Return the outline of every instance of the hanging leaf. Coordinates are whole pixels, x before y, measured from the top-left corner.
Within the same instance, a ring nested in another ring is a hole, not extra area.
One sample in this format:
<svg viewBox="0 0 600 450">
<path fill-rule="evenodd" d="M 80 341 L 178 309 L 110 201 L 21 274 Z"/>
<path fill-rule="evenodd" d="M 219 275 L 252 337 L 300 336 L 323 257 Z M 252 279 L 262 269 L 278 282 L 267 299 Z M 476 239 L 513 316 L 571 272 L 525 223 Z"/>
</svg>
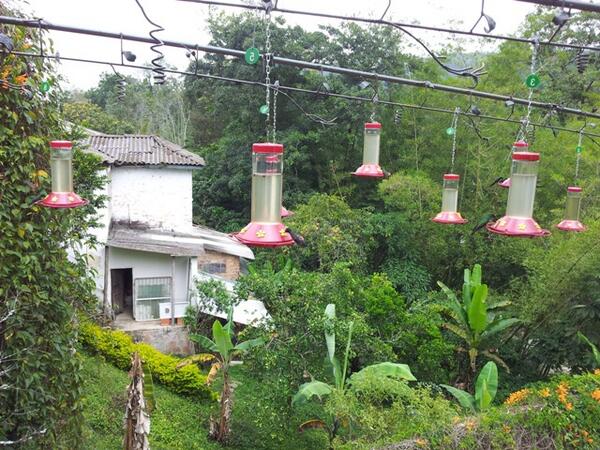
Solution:
<svg viewBox="0 0 600 450">
<path fill-rule="evenodd" d="M 206 384 L 210 386 L 215 379 L 218 374 L 218 373 L 222 366 L 220 362 L 215 362 L 217 363 L 212 364 L 211 368 L 207 376 L 206 383 Z"/>
<path fill-rule="evenodd" d="M 299 405 L 305 403 L 311 399 L 316 396 L 320 400 L 325 396 L 329 395 L 333 390 L 331 386 L 325 383 L 318 381 L 312 381 L 301 385 L 298 391 L 294 396 L 292 400 L 292 405 L 294 406 Z"/>
<path fill-rule="evenodd" d="M 335 353 L 335 319 L 336 313 L 335 304 L 328 304 L 325 309 L 325 319 L 324 323 L 325 329 L 325 336 L 326 342 L 329 361 L 333 364 Z"/>
<path fill-rule="evenodd" d="M 472 395 L 462 390 L 456 388 L 452 386 L 442 384 L 441 386 L 444 388 L 458 400 L 461 406 L 474 412 L 476 412 L 476 406 L 475 401 Z"/>
</svg>

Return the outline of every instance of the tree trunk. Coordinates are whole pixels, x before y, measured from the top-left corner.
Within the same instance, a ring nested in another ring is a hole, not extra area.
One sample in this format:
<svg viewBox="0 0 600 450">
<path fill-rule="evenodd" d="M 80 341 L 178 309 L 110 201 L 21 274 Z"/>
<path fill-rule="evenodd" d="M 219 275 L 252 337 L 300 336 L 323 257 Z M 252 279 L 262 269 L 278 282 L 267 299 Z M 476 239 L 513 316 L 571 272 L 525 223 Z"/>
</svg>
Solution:
<svg viewBox="0 0 600 450">
<path fill-rule="evenodd" d="M 148 436 L 150 431 L 150 419 L 146 411 L 145 402 L 143 392 L 143 371 L 141 361 L 139 355 L 136 351 L 132 357 L 132 366 L 129 375 L 132 379 L 128 389 L 128 396 L 125 417 L 125 427 L 124 450 L 149 450 Z"/>
<path fill-rule="evenodd" d="M 215 438 L 218 442 L 225 443 L 229 437 L 230 429 L 230 421 L 232 412 L 233 394 L 233 387 L 229 375 L 229 367 L 224 365 L 223 369 L 223 387 L 220 402 L 220 414 L 218 427 L 216 427 L 216 434 Z"/>
</svg>

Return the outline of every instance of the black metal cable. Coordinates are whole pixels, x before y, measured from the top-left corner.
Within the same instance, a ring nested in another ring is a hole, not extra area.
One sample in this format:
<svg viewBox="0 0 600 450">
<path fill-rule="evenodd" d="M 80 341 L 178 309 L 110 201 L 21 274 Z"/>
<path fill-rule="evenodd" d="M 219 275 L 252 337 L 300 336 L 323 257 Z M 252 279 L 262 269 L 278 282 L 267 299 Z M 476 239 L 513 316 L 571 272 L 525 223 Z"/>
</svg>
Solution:
<svg viewBox="0 0 600 450">
<path fill-rule="evenodd" d="M 407 23 L 385 21 L 381 19 L 373 19 L 367 18 L 315 12 L 282 8 L 276 8 L 274 11 L 285 14 L 303 15 L 323 18 L 374 24 L 395 24 L 406 28 L 410 28 L 454 34 L 459 34 L 474 37 L 478 37 L 531 44 L 535 43 L 533 39 L 503 35 L 487 34 L 469 31 Z M 211 0 L 178 0 L 188 2 L 218 6 L 230 7 L 246 9 L 252 9 L 251 6 Z M 600 47 L 595 47 L 576 44 L 540 41 L 539 45 L 576 49 L 586 49 L 596 51 L 600 51 Z"/>
<path fill-rule="evenodd" d="M 372 103 L 372 97 L 362 97 L 323 91 L 281 85 L 277 88 L 281 91 L 295 92 L 317 96 L 323 96 L 367 103 Z M 257 81 L 226 77 L 208 74 L 191 72 L 165 68 L 165 72 L 175 74 L 221 81 L 238 84 L 257 86 L 262 88 L 266 87 L 265 83 Z M 454 110 L 418 105 L 409 104 L 387 100 L 379 100 L 378 103 L 399 108 L 413 109 L 446 114 L 455 114 Z M 113 63 L 105 61 L 71 57 L 66 57 L 61 55 L 60 60 L 112 66 L 117 66 L 136 69 L 147 70 L 152 70 L 152 67 L 131 64 Z M 510 123 L 521 124 L 520 120 L 499 117 L 482 114 L 477 115 L 470 112 L 461 111 L 459 114 L 470 117 L 476 117 L 489 120 Z M 579 134 L 582 130 L 555 126 L 551 127 L 539 123 L 529 122 L 533 126 L 550 129 L 551 128 L 562 131 Z M 25 57 L 41 57 L 49 59 L 58 59 L 57 55 L 46 55 L 42 56 L 36 53 L 18 52 L 12 52 L 13 54 Z M 595 137 L 600 138 L 600 134 L 583 131 L 582 134 L 588 137 Z"/>
<path fill-rule="evenodd" d="M 117 77 L 117 99 L 122 102 L 125 98 L 126 94 L 126 81 L 124 77 L 118 72 L 117 71 L 111 63 L 111 67 L 114 73 Z"/>
<path fill-rule="evenodd" d="M 151 61 L 154 67 L 153 71 L 154 73 L 154 83 L 160 85 L 165 83 L 165 67 L 163 63 L 164 54 L 158 49 L 164 45 L 164 43 L 161 39 L 156 36 L 156 34 L 164 30 L 164 28 L 151 20 L 145 11 L 139 0 L 135 0 L 146 20 L 152 25 L 156 27 L 156 28 L 150 31 L 149 34 L 156 44 L 151 46 L 151 50 L 158 55 Z"/>
<path fill-rule="evenodd" d="M 457 94 L 489 99 L 502 102 L 511 101 L 517 104 L 530 105 L 535 108 L 556 109 L 560 112 L 587 117 L 592 117 L 600 119 L 600 113 L 583 111 L 578 109 L 537 101 L 528 102 L 530 100 L 510 96 L 434 83 L 428 81 L 416 80 L 335 66 L 281 57 L 273 56 L 274 63 L 304 68 L 362 78 L 437 90 Z M 39 26 L 37 21 L 14 17 L 0 16 L 0 23 L 30 27 L 36 27 L 40 26 L 44 29 L 118 39 L 122 38 L 130 41 L 149 43 L 155 42 L 146 37 L 68 26 L 52 24 L 43 21 Z M 242 59 L 246 56 L 244 51 L 228 48 L 205 45 L 187 44 L 175 41 L 162 40 L 165 46 L 185 49 L 192 47 L 204 52 L 236 57 Z"/>
</svg>

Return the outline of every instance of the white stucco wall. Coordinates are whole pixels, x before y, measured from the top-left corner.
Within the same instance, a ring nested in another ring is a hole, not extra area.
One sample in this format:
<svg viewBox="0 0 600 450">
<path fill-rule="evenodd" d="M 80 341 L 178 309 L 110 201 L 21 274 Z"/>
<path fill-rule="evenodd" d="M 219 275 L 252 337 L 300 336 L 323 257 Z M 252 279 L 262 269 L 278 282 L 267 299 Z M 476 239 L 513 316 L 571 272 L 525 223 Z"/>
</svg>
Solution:
<svg viewBox="0 0 600 450">
<path fill-rule="evenodd" d="M 116 248 L 111 247 L 109 251 L 109 265 L 110 269 L 126 269 L 131 268 L 133 280 L 137 278 L 162 277 L 172 277 L 172 257 L 168 255 Z M 173 294 L 175 303 L 188 303 L 189 299 L 189 287 L 187 281 L 190 257 L 175 257 L 175 267 L 173 279 Z M 107 294 L 110 295 L 110 289 L 109 287 Z M 110 287 L 110 280 L 107 285 Z"/>
<path fill-rule="evenodd" d="M 112 218 L 116 220 L 133 221 L 140 221 L 160 228 L 182 230 L 189 229 L 192 225 L 192 171 L 188 169 L 139 167 L 121 166 L 113 166 L 111 176 L 110 197 Z"/>
</svg>

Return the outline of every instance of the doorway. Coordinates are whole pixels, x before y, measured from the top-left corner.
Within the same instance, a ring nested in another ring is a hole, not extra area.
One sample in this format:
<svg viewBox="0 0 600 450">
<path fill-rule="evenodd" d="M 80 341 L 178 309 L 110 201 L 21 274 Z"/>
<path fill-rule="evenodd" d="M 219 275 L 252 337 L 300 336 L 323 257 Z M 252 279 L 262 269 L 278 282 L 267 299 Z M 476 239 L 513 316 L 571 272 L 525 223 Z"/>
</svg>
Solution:
<svg viewBox="0 0 600 450">
<path fill-rule="evenodd" d="M 133 318 L 132 273 L 132 268 L 126 269 L 111 269 L 111 295 L 112 305 L 115 315 L 123 314 L 125 316 Z"/>
</svg>

